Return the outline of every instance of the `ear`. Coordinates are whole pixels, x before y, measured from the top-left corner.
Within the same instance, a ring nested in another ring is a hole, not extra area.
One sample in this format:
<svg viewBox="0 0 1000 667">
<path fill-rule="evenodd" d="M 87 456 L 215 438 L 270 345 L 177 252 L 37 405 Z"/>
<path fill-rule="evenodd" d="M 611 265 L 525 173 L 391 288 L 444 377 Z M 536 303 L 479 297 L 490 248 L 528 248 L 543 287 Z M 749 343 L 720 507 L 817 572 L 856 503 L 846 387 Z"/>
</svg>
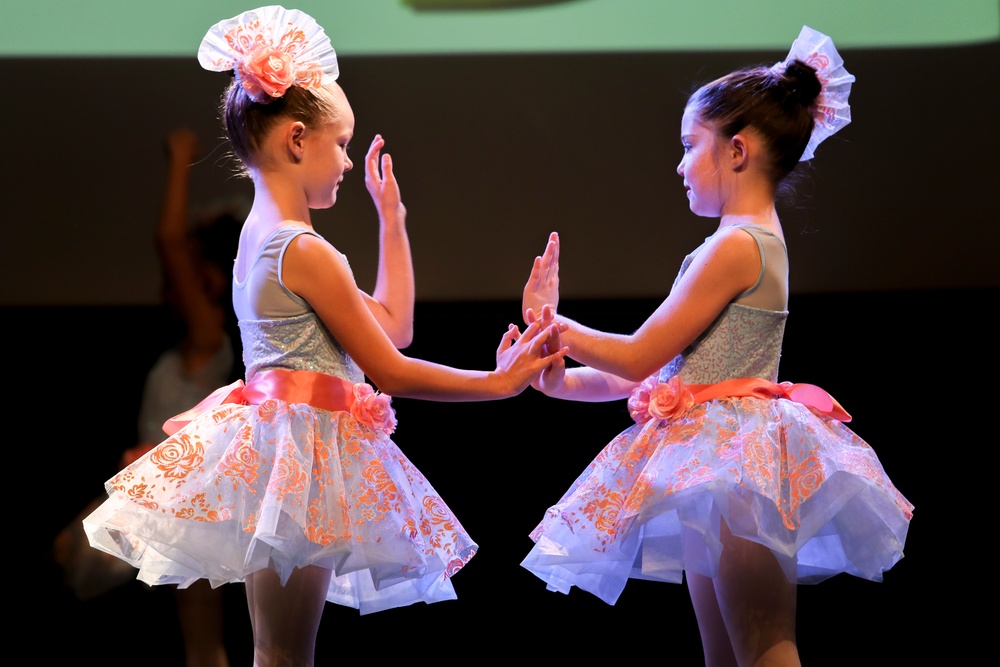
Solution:
<svg viewBox="0 0 1000 667">
<path fill-rule="evenodd" d="M 738 133 L 732 137 L 728 146 L 730 166 L 736 172 L 742 172 L 749 166 L 749 143 L 746 136 Z"/>
<path fill-rule="evenodd" d="M 295 121 L 290 123 L 286 129 L 286 146 L 293 161 L 297 162 L 302 159 L 304 151 L 304 136 L 306 132 L 306 126 L 300 121 Z"/>
</svg>

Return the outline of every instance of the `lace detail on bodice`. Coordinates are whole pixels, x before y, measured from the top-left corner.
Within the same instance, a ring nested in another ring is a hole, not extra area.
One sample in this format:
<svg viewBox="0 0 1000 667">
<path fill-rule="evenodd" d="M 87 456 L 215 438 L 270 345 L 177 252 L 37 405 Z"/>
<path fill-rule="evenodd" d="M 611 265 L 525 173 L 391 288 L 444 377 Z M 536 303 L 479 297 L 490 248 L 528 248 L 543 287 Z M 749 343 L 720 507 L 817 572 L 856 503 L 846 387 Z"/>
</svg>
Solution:
<svg viewBox="0 0 1000 667">
<path fill-rule="evenodd" d="M 364 381 L 364 374 L 312 311 L 298 316 L 280 319 L 244 320 L 239 323 L 244 349 L 244 360 L 248 382 L 258 371 L 272 369 L 305 370 L 329 374 L 357 383 Z"/>
<path fill-rule="evenodd" d="M 707 330 L 686 349 L 661 369 L 658 380 L 665 381 L 678 374 L 686 384 L 710 384 L 733 378 L 762 378 L 773 382 L 777 381 L 784 330 L 788 312 L 762 309 L 737 303 L 730 303 Z M 704 245 L 702 244 L 685 258 L 674 282 L 675 286 Z M 761 233 L 773 236 L 767 231 L 754 226 L 745 226 L 745 230 L 758 239 L 758 246 L 763 250 L 757 235 Z M 762 255 L 762 261 L 766 261 L 766 256 Z"/>
<path fill-rule="evenodd" d="M 787 311 L 769 311 L 736 304 L 729 304 L 709 329 L 687 349 L 666 365 L 660 372 L 660 380 L 664 381 L 677 374 L 684 382 L 690 384 L 708 384 L 739 377 L 754 377 L 776 382 Z"/>
</svg>

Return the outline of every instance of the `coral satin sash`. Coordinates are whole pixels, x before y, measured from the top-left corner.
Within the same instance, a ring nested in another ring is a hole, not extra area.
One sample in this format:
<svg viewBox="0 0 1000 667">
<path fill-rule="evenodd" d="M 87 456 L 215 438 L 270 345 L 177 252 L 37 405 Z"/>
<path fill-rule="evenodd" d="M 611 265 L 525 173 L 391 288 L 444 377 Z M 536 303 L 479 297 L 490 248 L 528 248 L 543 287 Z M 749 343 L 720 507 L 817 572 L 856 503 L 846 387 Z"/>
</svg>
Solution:
<svg viewBox="0 0 1000 667">
<path fill-rule="evenodd" d="M 712 384 L 691 384 L 685 385 L 693 394 L 695 404 L 721 397 L 736 397 L 783 398 L 803 404 L 841 422 L 849 422 L 852 416 L 827 392 L 816 385 L 790 382 L 775 383 L 757 378 L 736 378 Z"/>
<path fill-rule="evenodd" d="M 203 413 L 225 403 L 233 403 L 245 405 L 257 405 L 268 399 L 277 399 L 290 403 L 305 403 L 318 408 L 331 411 L 350 410 L 354 397 L 354 385 L 349 381 L 327 374 L 301 370 L 275 370 L 258 371 L 247 385 L 241 379 L 216 390 L 192 408 L 166 421 L 162 428 L 169 437 Z"/>
</svg>

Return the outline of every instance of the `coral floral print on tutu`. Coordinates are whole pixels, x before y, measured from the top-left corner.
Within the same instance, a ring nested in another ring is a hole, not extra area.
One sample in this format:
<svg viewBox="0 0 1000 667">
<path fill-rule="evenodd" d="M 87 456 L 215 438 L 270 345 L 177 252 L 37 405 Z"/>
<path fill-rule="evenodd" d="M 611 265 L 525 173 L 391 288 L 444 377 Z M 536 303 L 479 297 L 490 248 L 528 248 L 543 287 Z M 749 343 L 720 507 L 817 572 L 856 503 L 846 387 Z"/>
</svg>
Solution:
<svg viewBox="0 0 1000 667">
<path fill-rule="evenodd" d="M 312 17 L 298 10 L 287 10 L 280 6 L 266 6 L 220 22 L 209 30 L 199 47 L 198 59 L 202 67 L 211 71 L 233 71 L 242 88 L 254 101 L 265 103 L 282 96 L 292 85 L 317 88 L 336 80 L 339 74 L 336 54 L 327 35 Z"/>
<path fill-rule="evenodd" d="M 686 413 L 694 404 L 694 397 L 692 393 L 677 376 L 672 377 L 666 382 L 658 382 L 655 376 L 651 376 L 632 392 L 628 400 L 628 409 L 634 421 L 638 424 L 643 424 L 654 418 L 659 421 L 676 419 Z"/>
<path fill-rule="evenodd" d="M 397 424 L 395 413 L 391 406 L 391 397 L 380 392 L 376 392 L 371 386 L 365 383 L 356 383 L 353 388 L 354 398 L 350 411 L 352 415 L 357 421 L 366 425 L 377 431 L 381 431 L 387 434 L 393 433 Z"/>
</svg>

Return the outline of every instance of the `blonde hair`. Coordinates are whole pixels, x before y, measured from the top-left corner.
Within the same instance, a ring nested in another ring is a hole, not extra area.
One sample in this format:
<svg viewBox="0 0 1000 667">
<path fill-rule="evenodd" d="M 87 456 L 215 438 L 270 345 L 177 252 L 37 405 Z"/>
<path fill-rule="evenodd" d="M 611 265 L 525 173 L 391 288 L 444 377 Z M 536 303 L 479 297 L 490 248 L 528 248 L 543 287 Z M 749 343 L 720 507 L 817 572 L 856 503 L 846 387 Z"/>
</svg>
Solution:
<svg viewBox="0 0 1000 667">
<path fill-rule="evenodd" d="M 256 156 L 270 130 L 282 119 L 298 120 L 309 127 L 316 127 L 336 120 L 341 112 L 332 88 L 338 86 L 335 82 L 319 88 L 290 87 L 283 96 L 262 103 L 254 101 L 234 78 L 222 96 L 220 111 L 224 132 L 231 146 L 233 156 L 237 162 L 237 173 L 242 176 L 249 176 L 248 168 L 257 166 Z"/>
</svg>

